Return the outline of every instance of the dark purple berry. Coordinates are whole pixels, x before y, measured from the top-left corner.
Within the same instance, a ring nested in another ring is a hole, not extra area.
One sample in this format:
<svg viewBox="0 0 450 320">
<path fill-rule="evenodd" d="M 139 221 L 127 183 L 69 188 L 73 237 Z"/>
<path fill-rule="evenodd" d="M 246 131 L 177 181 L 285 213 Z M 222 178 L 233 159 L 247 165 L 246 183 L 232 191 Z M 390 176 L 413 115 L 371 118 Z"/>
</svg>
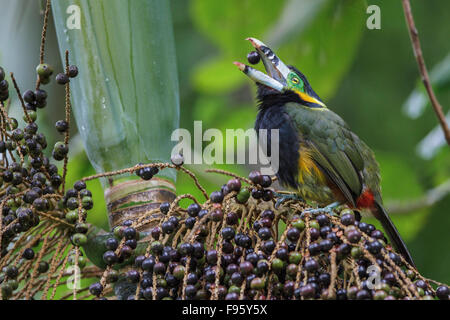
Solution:
<svg viewBox="0 0 450 320">
<path fill-rule="evenodd" d="M 56 77 L 56 82 L 61 85 L 65 85 L 66 84 L 70 82 L 68 81 L 70 81 L 68 76 L 67 75 L 63 73 L 59 73 Z"/>
<path fill-rule="evenodd" d="M 89 292 L 93 295 L 99 297 L 103 290 L 103 286 L 99 283 L 98 282 L 96 283 L 91 284 L 89 288 Z"/>
<path fill-rule="evenodd" d="M 252 51 L 247 55 L 247 59 L 250 64 L 258 64 L 260 60 L 260 56 L 258 52 L 254 51 Z"/>
<path fill-rule="evenodd" d="M 437 286 L 436 293 L 437 297 L 441 300 L 449 300 L 450 298 L 450 290 L 448 286 L 443 285 L 438 287 Z"/>
<path fill-rule="evenodd" d="M 355 218 L 353 214 L 348 213 L 343 215 L 342 214 L 341 220 L 342 224 L 347 225 L 345 226 L 351 225 L 355 223 Z"/>
<path fill-rule="evenodd" d="M 272 184 L 272 180 L 270 176 L 266 175 L 264 175 L 261 177 L 261 181 L 260 185 L 264 188 L 268 188 Z"/>
<path fill-rule="evenodd" d="M 187 209 L 187 212 L 190 217 L 196 217 L 200 211 L 201 209 L 200 205 L 197 204 L 197 203 L 193 203 L 189 205 Z"/>
<path fill-rule="evenodd" d="M 234 191 L 238 192 L 241 188 L 241 181 L 238 179 L 232 179 L 228 181 L 227 186 L 230 191 Z"/>
<path fill-rule="evenodd" d="M 210 200 L 214 203 L 222 203 L 224 197 L 222 193 L 223 192 L 217 191 L 213 191 L 215 192 L 212 192 L 210 196 Z"/>
<path fill-rule="evenodd" d="M 262 176 L 260 172 L 256 171 L 251 171 L 249 175 L 249 179 L 255 184 L 261 184 L 262 180 Z"/>
<path fill-rule="evenodd" d="M 78 67 L 74 65 L 70 65 L 68 69 L 68 76 L 71 78 L 73 78 L 77 76 L 79 71 L 78 72 Z"/>
</svg>

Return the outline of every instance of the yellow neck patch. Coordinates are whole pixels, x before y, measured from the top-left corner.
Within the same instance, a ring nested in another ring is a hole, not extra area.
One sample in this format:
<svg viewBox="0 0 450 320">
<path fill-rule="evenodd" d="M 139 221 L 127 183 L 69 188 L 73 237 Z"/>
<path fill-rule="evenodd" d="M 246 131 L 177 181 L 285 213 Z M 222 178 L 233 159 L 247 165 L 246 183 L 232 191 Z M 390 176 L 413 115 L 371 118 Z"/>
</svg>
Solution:
<svg viewBox="0 0 450 320">
<path fill-rule="evenodd" d="M 297 90 L 294 90 L 294 91 L 302 100 L 307 102 L 316 104 L 321 106 L 325 108 L 326 108 L 326 105 L 320 101 L 315 98 L 310 96 L 307 94 Z"/>
</svg>

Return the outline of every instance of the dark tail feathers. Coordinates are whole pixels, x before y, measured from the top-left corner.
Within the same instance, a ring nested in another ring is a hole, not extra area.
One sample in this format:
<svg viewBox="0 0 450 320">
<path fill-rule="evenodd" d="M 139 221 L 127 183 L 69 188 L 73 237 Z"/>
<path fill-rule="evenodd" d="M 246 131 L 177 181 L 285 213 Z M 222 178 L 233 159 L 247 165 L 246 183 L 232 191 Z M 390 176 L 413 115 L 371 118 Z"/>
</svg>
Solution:
<svg viewBox="0 0 450 320">
<path fill-rule="evenodd" d="M 377 215 L 376 217 L 381 223 L 383 227 L 394 247 L 406 260 L 407 262 L 415 268 L 415 265 L 410 253 L 409 252 L 398 231 L 383 206 L 377 202 L 375 202 L 377 211 Z"/>
</svg>

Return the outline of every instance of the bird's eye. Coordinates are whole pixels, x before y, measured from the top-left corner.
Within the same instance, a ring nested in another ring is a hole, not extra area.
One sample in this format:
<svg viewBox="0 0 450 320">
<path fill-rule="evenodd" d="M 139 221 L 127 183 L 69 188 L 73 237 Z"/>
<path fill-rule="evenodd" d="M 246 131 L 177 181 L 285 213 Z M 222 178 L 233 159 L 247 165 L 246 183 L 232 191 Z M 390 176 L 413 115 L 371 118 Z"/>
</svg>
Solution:
<svg viewBox="0 0 450 320">
<path fill-rule="evenodd" d="M 292 81 L 294 84 L 298 84 L 299 83 L 299 79 L 294 77 L 292 80 Z"/>
</svg>

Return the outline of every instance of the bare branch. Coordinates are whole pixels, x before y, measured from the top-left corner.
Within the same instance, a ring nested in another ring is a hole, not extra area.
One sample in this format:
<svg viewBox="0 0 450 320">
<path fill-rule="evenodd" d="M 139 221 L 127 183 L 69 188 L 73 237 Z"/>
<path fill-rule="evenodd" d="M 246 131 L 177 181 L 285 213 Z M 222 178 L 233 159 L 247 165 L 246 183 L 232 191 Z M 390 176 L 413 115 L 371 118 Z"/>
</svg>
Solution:
<svg viewBox="0 0 450 320">
<path fill-rule="evenodd" d="M 409 0 L 402 0 L 406 21 L 408 26 L 411 39 L 412 45 L 419 69 L 420 74 L 433 108 L 437 116 L 445 136 L 447 142 L 450 146 L 450 130 L 447 124 L 442 108 L 433 91 L 424 59 L 417 30 L 415 26 L 414 20 L 411 9 L 410 2 Z"/>
<path fill-rule="evenodd" d="M 387 209 L 390 214 L 405 214 L 413 212 L 422 209 L 427 208 L 432 206 L 441 200 L 446 196 L 450 194 L 450 179 L 447 181 L 432 189 L 428 190 L 426 194 L 420 198 L 402 201 L 393 201 L 387 204 Z"/>
</svg>

